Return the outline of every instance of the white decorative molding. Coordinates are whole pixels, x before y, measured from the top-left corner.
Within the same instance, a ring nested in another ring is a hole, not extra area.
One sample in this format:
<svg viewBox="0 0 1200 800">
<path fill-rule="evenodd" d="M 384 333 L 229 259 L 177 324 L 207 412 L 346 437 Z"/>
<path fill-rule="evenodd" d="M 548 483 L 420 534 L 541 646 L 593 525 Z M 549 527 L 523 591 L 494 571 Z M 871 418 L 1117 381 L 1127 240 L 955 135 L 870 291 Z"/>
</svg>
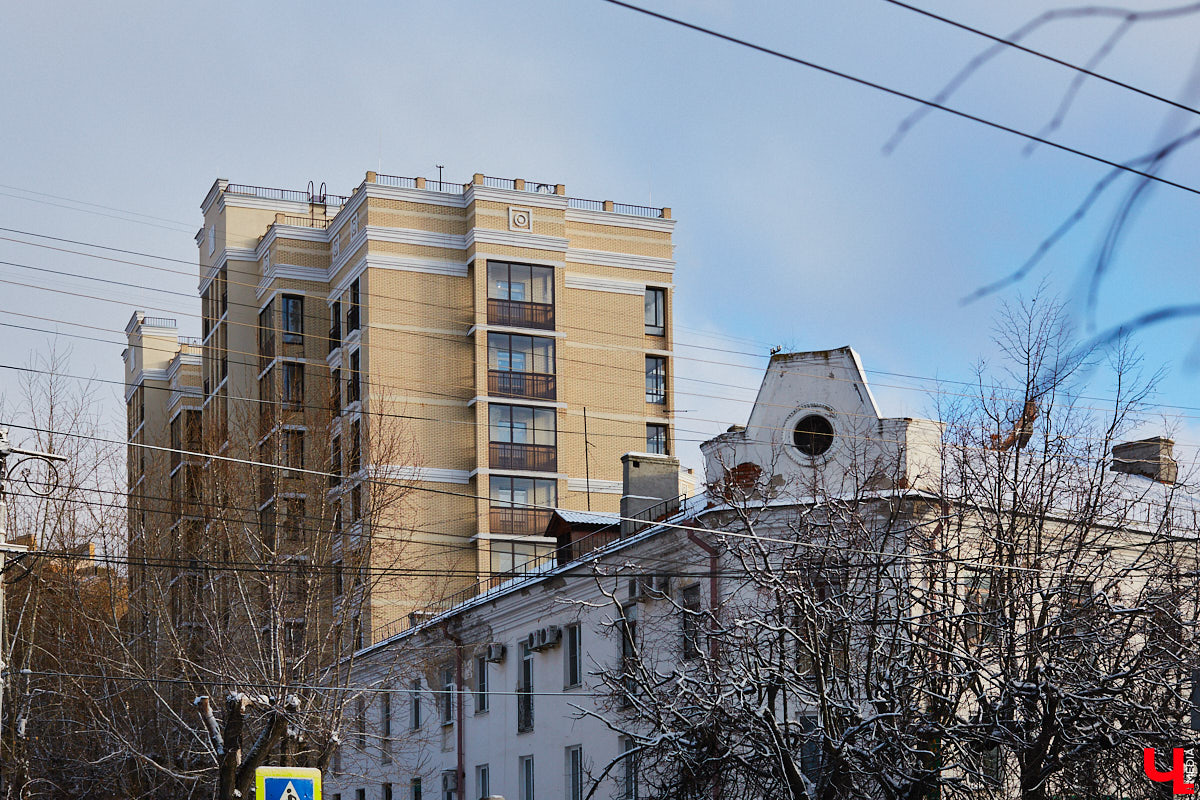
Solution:
<svg viewBox="0 0 1200 800">
<path fill-rule="evenodd" d="M 503 477 L 522 477 L 539 478 L 559 480 L 567 477 L 565 473 L 556 473 L 540 471 L 512 469 L 502 469 L 476 468 L 470 472 L 471 477 L 480 476 L 487 477 L 491 475 L 495 475 Z"/>
<path fill-rule="evenodd" d="M 470 482 L 470 473 L 464 470 L 400 465 L 377 465 L 372 470 L 378 478 L 399 481 L 411 481 L 441 483 L 466 484 Z"/>
<path fill-rule="evenodd" d="M 237 248 L 225 247 L 215 261 L 206 270 L 199 283 L 198 289 L 201 294 L 206 290 L 209 284 L 222 268 L 226 266 L 228 261 L 258 262 L 259 258 L 255 248 Z"/>
<path fill-rule="evenodd" d="M 676 262 L 671 259 L 606 251 L 571 248 L 567 248 L 565 257 L 567 262 L 581 263 L 604 266 L 660 272 L 669 274 L 673 273 Z"/>
<path fill-rule="evenodd" d="M 603 480 L 594 478 L 590 480 L 590 490 L 592 493 L 613 494 L 623 494 L 623 481 Z M 568 491 L 577 492 L 585 492 L 589 491 L 589 481 L 585 478 L 567 478 L 567 487 Z"/>
<path fill-rule="evenodd" d="M 568 208 L 565 213 L 565 221 L 590 224 L 621 227 L 670 233 L 675 225 L 675 220 L 671 219 L 654 218 L 604 211 Z"/>
<path fill-rule="evenodd" d="M 510 231 L 519 231 L 532 233 L 532 208 L 510 206 L 508 209 L 508 227 Z"/>
<path fill-rule="evenodd" d="M 468 264 L 464 261 L 447 260 L 378 254 L 368 254 L 366 257 L 367 267 L 388 270 L 407 271 L 466 278 L 468 274 Z"/>
<path fill-rule="evenodd" d="M 564 277 L 565 288 L 574 289 L 597 291 L 644 296 L 647 284 L 617 279 L 596 277 L 571 272 L 567 272 Z"/>
<path fill-rule="evenodd" d="M 550 259 L 522 256 L 518 259 L 521 264 L 528 264 L 558 268 L 564 268 L 566 263 L 563 259 Z M 513 256 L 504 254 L 488 252 L 481 250 L 477 247 L 474 255 L 474 259 L 506 261 L 513 261 Z"/>
<path fill-rule="evenodd" d="M 565 338 L 567 333 L 553 330 L 491 324 L 477 324 L 470 327 L 466 332 L 465 336 L 471 336 L 477 332 L 487 332 L 492 331 L 544 338 Z"/>
<path fill-rule="evenodd" d="M 517 405 L 561 409 L 569 408 L 567 404 L 563 402 L 537 400 L 522 398 L 500 397 L 481 395 L 477 395 L 465 403 L 468 407 L 472 406 L 478 402 L 483 402 L 491 404 Z"/>
<path fill-rule="evenodd" d="M 556 237 L 517 231 L 508 231 L 484 228 L 473 228 L 465 235 L 466 246 L 482 244 L 488 244 L 563 252 L 568 252 L 568 240 L 563 237 Z"/>
<path fill-rule="evenodd" d="M 369 225 L 360 228 L 360 235 L 365 233 L 368 238 L 375 241 L 459 250 L 465 250 L 468 245 L 467 236 L 454 234 L 448 234 L 409 228 L 398 228 Z"/>
<path fill-rule="evenodd" d="M 464 206 L 476 201 L 486 201 L 507 204 L 515 203 L 526 206 L 556 209 L 567 209 L 567 197 L 553 194 L 510 189 L 504 189 L 471 184 L 464 195 Z M 525 185 L 536 184 L 536 181 L 527 181 Z"/>
<path fill-rule="evenodd" d="M 227 189 L 221 193 L 218 211 L 222 211 L 227 207 L 247 208 L 282 212 L 298 216 L 304 216 L 310 214 L 310 203 L 304 202 L 261 198 L 256 196 L 231 193 Z"/>
</svg>

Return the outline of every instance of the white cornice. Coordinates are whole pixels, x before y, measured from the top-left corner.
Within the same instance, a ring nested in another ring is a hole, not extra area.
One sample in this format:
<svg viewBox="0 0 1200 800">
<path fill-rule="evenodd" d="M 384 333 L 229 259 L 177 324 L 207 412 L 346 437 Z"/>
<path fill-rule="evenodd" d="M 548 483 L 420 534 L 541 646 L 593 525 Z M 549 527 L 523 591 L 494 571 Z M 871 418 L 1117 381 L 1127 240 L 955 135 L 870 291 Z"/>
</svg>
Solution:
<svg viewBox="0 0 1200 800">
<path fill-rule="evenodd" d="M 476 324 L 467 329 L 465 336 L 470 336 L 477 332 L 494 332 L 543 338 L 565 338 L 567 333 L 553 330 L 491 324 Z"/>
<path fill-rule="evenodd" d="M 566 262 L 572 262 L 631 269 L 661 272 L 669 274 L 673 273 L 676 262 L 671 259 L 614 252 L 573 248 L 569 248 L 566 252 Z"/>
<path fill-rule="evenodd" d="M 487 477 L 493 475 L 500 477 L 523 477 L 559 480 L 567 477 L 565 473 L 532 471 L 531 470 L 495 469 L 485 468 L 476 468 L 469 473 L 471 477 L 480 476 Z"/>
<path fill-rule="evenodd" d="M 377 465 L 371 470 L 378 478 L 399 481 L 409 481 L 442 483 L 465 484 L 470 482 L 471 474 L 466 470 L 397 465 Z"/>
<path fill-rule="evenodd" d="M 567 478 L 567 490 L 573 492 L 589 492 L 589 483 L 591 493 L 618 494 L 623 494 L 623 481 L 603 480 L 593 478 L 589 480 L 585 478 Z"/>
<path fill-rule="evenodd" d="M 222 211 L 226 207 L 235 207 L 279 211 L 300 216 L 309 214 L 311 209 L 309 203 L 305 202 L 268 199 L 222 191 L 218 205 L 218 211 Z"/>
<path fill-rule="evenodd" d="M 566 260 L 558 259 L 533 258 L 522 256 L 516 260 L 523 264 L 529 264 L 559 268 L 565 268 Z M 496 253 L 491 253 L 480 250 L 478 246 L 474 255 L 474 259 L 495 260 L 508 262 L 515 260 L 512 255 Z"/>
<path fill-rule="evenodd" d="M 465 261 L 443 260 L 427 258 L 376 254 L 368 254 L 366 258 L 368 268 L 417 272 L 458 277 L 466 277 L 468 273 L 468 265 Z"/>
<path fill-rule="evenodd" d="M 202 215 L 207 215 L 208 211 L 220 193 L 229 183 L 227 179 L 216 178 L 209 190 L 201 206 Z"/>
<path fill-rule="evenodd" d="M 459 208 L 466 208 L 467 202 L 464 195 L 460 194 L 436 192 L 428 189 L 423 189 L 392 187 L 367 183 L 365 195 L 374 198 L 396 200 L 420 204 Z"/>
<path fill-rule="evenodd" d="M 646 289 L 645 283 L 617 279 L 596 277 L 572 272 L 567 272 L 564 277 L 565 288 L 608 292 L 644 296 Z"/>
<path fill-rule="evenodd" d="M 462 235 L 438 233 L 416 229 L 398 228 L 375 226 L 364 226 L 360 233 L 365 232 L 371 240 L 392 243 L 434 247 L 458 250 L 465 250 L 468 245 L 467 236 Z"/>
<path fill-rule="evenodd" d="M 268 285 L 278 279 L 284 279 L 323 283 L 327 282 L 328 274 L 326 270 L 321 268 L 286 264 L 277 264 L 272 262 L 269 272 L 260 283 L 256 289 L 256 298 L 261 301 Z M 295 290 L 300 293 L 306 293 L 301 290 Z"/>
<path fill-rule="evenodd" d="M 613 226 L 672 233 L 676 221 L 659 218 L 650 218 L 613 212 L 568 208 L 565 213 L 564 217 L 566 221 L 598 225 Z"/>
<path fill-rule="evenodd" d="M 505 189 L 470 184 L 464 196 L 467 204 L 474 201 L 484 201 L 563 210 L 567 209 L 567 200 L 565 196 L 521 190 Z"/>
<path fill-rule="evenodd" d="M 487 244 L 563 252 L 567 252 L 568 240 L 563 237 L 556 237 L 530 233 L 483 228 L 472 228 L 465 236 L 466 246 L 482 244 Z"/>
<path fill-rule="evenodd" d="M 563 402 L 537 400 L 522 398 L 517 398 L 479 395 L 470 399 L 466 404 L 469 407 L 474 405 L 478 402 L 483 402 L 491 404 L 496 404 L 526 406 L 562 409 L 567 409 L 568 405 Z"/>
</svg>

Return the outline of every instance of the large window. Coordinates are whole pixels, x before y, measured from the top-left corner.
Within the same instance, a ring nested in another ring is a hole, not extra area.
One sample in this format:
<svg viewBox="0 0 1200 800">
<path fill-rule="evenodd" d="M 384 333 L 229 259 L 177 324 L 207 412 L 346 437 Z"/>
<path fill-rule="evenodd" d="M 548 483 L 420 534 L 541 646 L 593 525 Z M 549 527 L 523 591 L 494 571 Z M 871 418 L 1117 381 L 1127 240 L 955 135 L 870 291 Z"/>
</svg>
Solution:
<svg viewBox="0 0 1200 800">
<path fill-rule="evenodd" d="M 647 403 L 666 404 L 666 358 L 659 356 L 645 356 L 645 391 Z"/>
<path fill-rule="evenodd" d="M 534 651 L 530 650 L 524 642 L 519 644 L 520 668 L 518 679 L 517 696 L 518 704 L 517 729 L 519 733 L 533 730 L 534 673 L 533 668 Z"/>
<path fill-rule="evenodd" d="M 291 410 L 301 410 L 304 404 L 304 367 L 303 363 L 283 362 L 282 369 L 283 386 L 282 391 L 282 399 L 286 407 Z"/>
<path fill-rule="evenodd" d="M 478 656 L 475 660 L 475 668 L 476 672 L 475 679 L 475 713 L 478 714 L 489 711 L 488 678 L 488 662 L 484 656 Z"/>
<path fill-rule="evenodd" d="M 620 800 L 638 800 L 639 796 L 638 754 L 634 740 L 629 737 L 623 737 L 621 741 L 621 749 L 623 754 L 622 763 L 622 781 L 619 794 Z"/>
<path fill-rule="evenodd" d="M 556 413 L 554 409 L 490 404 L 489 409 L 489 460 L 491 468 L 553 471 L 557 468 L 556 451 Z"/>
<path fill-rule="evenodd" d="M 303 296 L 284 294 L 282 298 L 281 319 L 283 334 L 283 342 L 288 343 L 303 343 L 303 323 L 304 319 L 303 306 Z"/>
<path fill-rule="evenodd" d="M 361 297 L 360 292 L 360 279 L 355 279 L 351 284 L 349 294 L 349 301 L 347 309 L 347 322 L 346 326 L 348 334 L 360 329 L 360 301 Z"/>
<path fill-rule="evenodd" d="M 411 682 L 410 689 L 410 728 L 414 730 L 419 729 L 422 724 L 422 709 L 419 694 L 421 690 L 421 683 L 419 679 L 415 679 Z"/>
<path fill-rule="evenodd" d="M 330 308 L 329 352 L 331 352 L 341 345 L 341 301 L 334 301 Z"/>
<path fill-rule="evenodd" d="M 666 316 L 666 289 L 647 286 L 645 293 L 645 334 L 661 336 L 665 334 Z"/>
<path fill-rule="evenodd" d="M 664 455 L 669 455 L 668 432 L 668 426 L 661 424 L 647 424 L 647 447 L 646 452 L 653 454 Z"/>
<path fill-rule="evenodd" d="M 555 480 L 492 475 L 490 479 L 491 533 L 523 535 L 544 535 L 552 510 L 557 504 L 557 484 Z"/>
<path fill-rule="evenodd" d="M 490 261 L 487 266 L 488 274 L 488 319 L 490 323 L 523 327 L 552 328 L 554 324 L 553 292 L 554 272 L 552 267 L 537 266 Z"/>
<path fill-rule="evenodd" d="M 347 404 L 352 404 L 361 400 L 361 350 L 355 350 L 349 354 L 349 367 L 347 373 L 347 379 L 346 398 Z"/>
<path fill-rule="evenodd" d="M 490 783 L 489 766 L 486 764 L 476 766 L 476 796 L 482 800 L 491 796 L 490 787 Z"/>
<path fill-rule="evenodd" d="M 701 591 L 699 585 L 683 587 L 681 594 L 681 608 L 682 650 L 684 659 L 698 658 L 701 654 L 700 642 L 702 606 Z"/>
<path fill-rule="evenodd" d="M 454 720 L 454 702 L 456 686 L 453 667 L 446 666 L 441 669 L 441 694 L 439 698 L 439 706 L 442 724 L 451 724 Z"/>
<path fill-rule="evenodd" d="M 566 748 L 567 761 L 567 800 L 583 800 L 584 792 L 584 776 L 582 747 L 578 745 Z"/>
<path fill-rule="evenodd" d="M 259 312 L 258 329 L 259 368 L 260 372 L 267 367 L 275 355 L 274 303 L 273 299 Z"/>
<path fill-rule="evenodd" d="M 488 333 L 489 394 L 500 396 L 523 397 L 538 399 L 555 399 L 555 344 L 553 338 L 493 333 Z"/>
<path fill-rule="evenodd" d="M 579 687 L 582 683 L 583 672 L 581 638 L 581 627 L 578 623 L 566 627 L 565 682 L 565 688 Z"/>
</svg>

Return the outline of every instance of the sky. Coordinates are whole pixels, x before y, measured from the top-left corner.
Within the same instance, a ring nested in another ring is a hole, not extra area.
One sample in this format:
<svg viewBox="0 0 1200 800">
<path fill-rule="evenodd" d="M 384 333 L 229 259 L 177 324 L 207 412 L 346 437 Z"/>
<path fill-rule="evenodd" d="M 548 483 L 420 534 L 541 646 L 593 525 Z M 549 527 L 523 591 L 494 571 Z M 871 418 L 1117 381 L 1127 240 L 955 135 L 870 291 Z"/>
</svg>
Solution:
<svg viewBox="0 0 1200 800">
<path fill-rule="evenodd" d="M 596 0 L 413 1 L 337 3 L 6 3 L 0 41 L 7 61 L 0 94 L 0 239 L 0 365 L 25 365 L 54 344 L 71 347 L 73 373 L 120 382 L 124 327 L 134 307 L 178 319 L 184 335 L 199 334 L 195 236 L 202 200 L 214 179 L 303 190 L 309 181 L 345 195 L 371 170 L 398 175 L 468 180 L 473 172 L 565 184 L 571 196 L 671 207 L 675 218 L 678 450 L 686 465 L 698 466 L 698 442 L 746 418 L 770 347 L 808 351 L 850 345 L 860 353 L 883 411 L 888 416 L 929 416 L 941 392 L 972 379 L 975 363 L 996 359 L 992 325 L 999 307 L 1041 287 L 1067 304 L 1083 332 L 1101 332 L 1166 305 L 1200 302 L 1198 194 L 1157 184 L 1138 195 L 1095 303 L 1088 307 L 1088 280 L 1112 221 L 1135 184 L 1128 174 L 1114 182 L 1024 283 L 972 303 L 963 298 L 1020 266 L 1076 208 L 1108 169 L 1080 156 L 1041 146 L 1028 153 L 1021 137 L 936 111 L 921 119 L 892 151 L 883 148 L 916 103 Z M 884 0 L 760 2 L 644 0 L 646 7 L 919 97 L 932 99 L 988 41 Z M 1052 140 L 1115 162 L 1133 159 L 1200 124 L 1200 116 L 1092 79 L 1085 83 Z M 1077 73 L 1008 49 L 989 61 L 944 102 L 955 108 L 1028 133 L 1044 129 Z M 1137 23 L 1096 69 L 1105 75 L 1194 108 L 1200 107 L 1200 15 Z M 1134 337 L 1150 365 L 1168 369 L 1141 433 L 1173 432 L 1185 457 L 1200 443 L 1200 316 L 1144 327 Z M 923 8 L 1005 36 L 1054 5 L 1024 1 L 913 0 Z M 1083 64 L 1115 29 L 1113 19 L 1065 18 L 1031 32 L 1026 45 Z M 30 232 L 163 256 L 180 262 L 106 253 L 137 265 L 31 246 Z M 1162 178 L 1200 188 L 1200 165 L 1185 149 L 1161 167 Z M 123 427 L 121 388 L 110 384 L 101 393 L 115 432 Z M 0 368 L 0 393 L 14 394 L 17 373 Z"/>
</svg>

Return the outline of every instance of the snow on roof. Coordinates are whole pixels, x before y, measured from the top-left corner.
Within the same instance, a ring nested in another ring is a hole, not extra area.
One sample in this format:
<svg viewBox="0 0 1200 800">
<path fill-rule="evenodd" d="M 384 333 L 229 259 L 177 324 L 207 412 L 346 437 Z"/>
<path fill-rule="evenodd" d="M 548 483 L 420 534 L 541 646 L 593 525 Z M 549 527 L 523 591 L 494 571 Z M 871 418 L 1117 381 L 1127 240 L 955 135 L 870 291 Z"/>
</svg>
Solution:
<svg viewBox="0 0 1200 800">
<path fill-rule="evenodd" d="M 620 515 L 616 513 L 604 512 L 582 511 L 563 509 L 555 509 L 554 514 L 569 524 L 588 525 L 617 525 L 620 521 Z"/>
</svg>

